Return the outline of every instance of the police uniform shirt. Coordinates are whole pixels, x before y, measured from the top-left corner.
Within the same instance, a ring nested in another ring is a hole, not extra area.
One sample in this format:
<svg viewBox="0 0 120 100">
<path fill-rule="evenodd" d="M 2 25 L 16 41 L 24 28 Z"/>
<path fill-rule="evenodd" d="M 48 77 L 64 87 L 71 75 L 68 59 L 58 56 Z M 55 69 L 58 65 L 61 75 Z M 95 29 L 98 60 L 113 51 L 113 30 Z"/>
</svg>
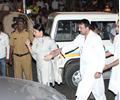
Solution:
<svg viewBox="0 0 120 100">
<path fill-rule="evenodd" d="M 15 32 L 11 34 L 10 39 L 10 45 L 13 46 L 14 51 L 13 52 L 17 54 L 24 54 L 28 52 L 28 48 L 26 47 L 25 42 L 27 39 L 30 39 L 31 41 L 32 37 L 29 32 L 28 32 L 25 30 L 24 30 L 20 33 L 17 31 L 15 31 Z"/>
</svg>

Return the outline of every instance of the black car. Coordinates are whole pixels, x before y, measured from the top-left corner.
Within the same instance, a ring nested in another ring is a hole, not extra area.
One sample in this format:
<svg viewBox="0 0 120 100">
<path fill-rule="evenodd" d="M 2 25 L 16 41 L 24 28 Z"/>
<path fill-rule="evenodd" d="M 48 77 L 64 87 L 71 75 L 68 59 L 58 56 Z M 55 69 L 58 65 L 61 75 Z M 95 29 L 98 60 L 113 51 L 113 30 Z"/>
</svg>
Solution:
<svg viewBox="0 0 120 100">
<path fill-rule="evenodd" d="M 18 79 L 6 77 L 7 78 L 0 77 L 0 100 L 66 100 L 66 97 L 53 88 L 51 87 L 40 84 L 40 83 L 27 80 L 22 79 Z"/>
</svg>

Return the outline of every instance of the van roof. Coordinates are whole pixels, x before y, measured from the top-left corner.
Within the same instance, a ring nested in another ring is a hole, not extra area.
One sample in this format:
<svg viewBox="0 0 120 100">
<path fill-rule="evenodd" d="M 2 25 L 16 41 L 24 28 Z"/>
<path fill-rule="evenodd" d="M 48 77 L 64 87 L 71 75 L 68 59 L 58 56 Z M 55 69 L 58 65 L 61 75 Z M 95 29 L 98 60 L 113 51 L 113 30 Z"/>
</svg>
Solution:
<svg viewBox="0 0 120 100">
<path fill-rule="evenodd" d="M 54 19 L 55 18 L 61 20 L 59 19 L 64 20 L 68 19 L 66 20 L 72 19 L 70 20 L 75 19 L 73 20 L 77 19 L 76 20 L 81 18 L 81 19 L 85 18 L 91 20 L 96 20 L 100 19 L 101 21 L 104 20 L 102 21 L 106 20 L 113 21 L 114 20 L 118 20 L 118 14 L 116 13 L 100 12 L 53 12 L 55 13 L 51 13 L 48 17 L 48 19 Z"/>
</svg>

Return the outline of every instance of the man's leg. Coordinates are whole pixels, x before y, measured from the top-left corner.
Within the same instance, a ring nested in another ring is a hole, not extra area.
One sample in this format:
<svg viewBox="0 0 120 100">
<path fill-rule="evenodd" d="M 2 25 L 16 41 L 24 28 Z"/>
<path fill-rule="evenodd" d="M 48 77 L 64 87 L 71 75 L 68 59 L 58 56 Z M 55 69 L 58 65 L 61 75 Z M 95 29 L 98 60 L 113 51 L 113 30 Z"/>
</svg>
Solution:
<svg viewBox="0 0 120 100">
<path fill-rule="evenodd" d="M 21 63 L 22 63 L 20 59 L 22 57 L 19 57 L 15 55 L 14 56 L 14 76 L 15 78 L 19 78 L 22 79 L 22 70 Z"/>
<path fill-rule="evenodd" d="M 92 78 L 89 74 L 89 77 L 88 75 L 84 75 L 87 76 L 83 78 L 82 81 L 79 82 L 76 94 L 77 97 L 76 100 L 87 100 L 92 90 L 93 83 L 94 81 L 93 76 Z"/>
<path fill-rule="evenodd" d="M 87 100 L 91 92 L 91 89 L 88 89 L 87 86 L 81 87 L 82 86 L 78 87 L 78 88 L 80 92 L 77 92 L 77 94 L 76 97 L 77 95 L 76 100 Z"/>
<path fill-rule="evenodd" d="M 31 56 L 30 55 L 26 55 L 22 57 L 21 58 L 22 62 L 22 66 L 25 76 L 26 79 L 28 80 L 32 80 L 33 79 L 32 76 L 32 63 Z"/>
<path fill-rule="evenodd" d="M 0 59 L 1 67 L 1 72 L 3 77 L 6 77 L 6 62 L 5 58 L 1 58 L 3 59 Z"/>
<path fill-rule="evenodd" d="M 93 88 L 92 91 L 93 94 L 96 100 L 106 100 L 105 91 L 104 82 L 102 77 L 98 79 L 95 79 L 95 83 Z"/>
</svg>

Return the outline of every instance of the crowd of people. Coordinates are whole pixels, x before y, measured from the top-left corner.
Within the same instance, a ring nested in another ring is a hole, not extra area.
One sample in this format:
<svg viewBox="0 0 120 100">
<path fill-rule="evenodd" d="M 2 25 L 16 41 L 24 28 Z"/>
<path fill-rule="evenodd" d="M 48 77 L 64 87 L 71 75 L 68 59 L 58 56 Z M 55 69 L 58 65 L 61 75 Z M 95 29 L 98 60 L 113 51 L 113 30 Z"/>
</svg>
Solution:
<svg viewBox="0 0 120 100">
<path fill-rule="evenodd" d="M 42 24 L 35 24 L 33 27 L 33 33 L 27 30 L 27 24 L 26 20 L 22 17 L 18 17 L 15 23 L 15 24 L 12 25 L 14 29 L 14 31 L 8 36 L 3 30 L 3 25 L 1 22 L 0 27 L 0 56 L 1 74 L 4 78 L 5 77 L 7 76 L 6 72 L 7 68 L 6 64 L 11 64 L 14 68 L 14 78 L 18 78 L 22 79 L 33 80 L 32 61 L 32 56 L 35 61 L 36 61 L 37 75 L 38 81 L 42 84 L 44 84 L 50 86 L 50 84 L 54 86 L 56 81 L 57 82 L 60 83 L 62 80 L 62 78 L 58 79 L 55 74 L 56 72 L 56 66 L 54 62 L 55 57 L 59 54 L 59 52 L 53 57 L 50 55 L 48 54 L 53 50 L 59 49 L 58 48 L 54 40 L 53 40 L 45 33 L 44 28 Z M 13 58 L 13 62 L 11 62 L 12 60 Z"/>
<path fill-rule="evenodd" d="M 102 11 L 104 10 L 106 6 L 110 6 L 108 7 L 112 10 L 110 11 L 117 11 L 118 13 L 119 5 L 119 0 L 25 0 L 26 9 L 30 8 L 34 6 L 41 8 L 39 9 L 46 8 L 49 12 L 53 11 L 51 12 L 56 11 Z M 21 0 L 1 0 L 0 3 L 0 7 L 1 9 L 3 3 L 6 7 L 7 5 L 7 9 L 9 9 L 13 11 L 17 10 L 18 9 L 23 7 L 23 1 Z"/>
<path fill-rule="evenodd" d="M 113 2 L 112 0 L 106 1 L 108 0 L 103 1 L 105 0 L 78 0 L 80 1 L 74 0 L 70 0 L 72 1 L 66 0 L 31 0 L 33 1 L 29 0 L 25 0 L 26 2 L 25 7 L 26 11 L 25 11 L 27 14 L 30 10 L 31 11 L 30 15 L 32 19 L 33 19 L 35 24 L 38 23 L 42 23 L 44 25 L 46 24 L 48 15 L 52 12 L 60 11 L 61 12 L 66 11 L 64 12 L 71 11 L 102 11 L 113 12 L 117 12 L 115 13 L 119 12 L 118 7 L 119 9 L 118 4 L 119 4 L 117 0 L 116 0 Z M 21 0 L 2 0 L 4 1 L 0 1 L 0 10 L 4 10 L 2 9 L 9 11 L 15 11 L 24 12 L 23 9 L 24 11 L 23 6 L 23 1 Z"/>
<path fill-rule="evenodd" d="M 3 30 L 3 26 L 1 22 L 0 25 L 0 57 L 1 71 L 1 75 L 6 78 L 6 68 L 7 70 L 6 63 L 11 59 L 11 55 L 13 57 L 14 73 L 14 77 L 22 79 L 33 80 L 32 67 L 32 56 L 35 60 L 36 62 L 37 74 L 38 81 L 42 84 L 50 86 L 51 83 L 54 87 L 55 82 L 61 83 L 61 78 L 59 81 L 56 77 L 55 72 L 54 74 L 55 70 L 56 64 L 55 66 L 54 60 L 56 60 L 57 55 L 59 55 L 62 50 L 58 48 L 54 40 L 53 40 L 46 34 L 44 29 L 45 23 L 39 22 L 34 24 L 32 34 L 31 32 L 27 30 L 27 23 L 25 19 L 21 17 L 18 17 L 17 21 L 16 19 L 15 30 L 8 36 Z M 117 34 L 114 40 L 114 47 L 115 47 L 114 51 L 114 55 L 115 61 L 110 64 L 106 65 L 105 64 L 105 53 L 101 38 L 101 37 L 92 30 L 90 29 L 91 25 L 87 19 L 84 19 L 79 22 L 79 30 L 81 33 L 82 39 L 79 40 L 83 41 L 81 45 L 77 40 L 79 47 L 80 45 L 82 49 L 80 51 L 81 56 L 80 63 L 80 71 L 82 79 L 81 82 L 79 82 L 76 94 L 77 97 L 76 100 L 87 100 L 91 92 L 92 92 L 96 100 L 106 100 L 106 98 L 104 88 L 104 83 L 102 75 L 103 71 L 107 69 L 113 67 L 112 71 L 109 88 L 116 94 L 116 100 L 119 100 L 119 91 L 120 93 L 119 84 L 119 67 L 120 66 L 112 67 L 119 64 L 118 51 L 119 44 L 118 40 L 118 36 Z M 119 20 L 116 25 L 116 32 L 119 33 Z M 52 51 L 57 50 L 56 53 Z M 112 74 L 115 73 L 116 75 Z M 83 91 L 80 90 L 82 89 Z"/>
</svg>

